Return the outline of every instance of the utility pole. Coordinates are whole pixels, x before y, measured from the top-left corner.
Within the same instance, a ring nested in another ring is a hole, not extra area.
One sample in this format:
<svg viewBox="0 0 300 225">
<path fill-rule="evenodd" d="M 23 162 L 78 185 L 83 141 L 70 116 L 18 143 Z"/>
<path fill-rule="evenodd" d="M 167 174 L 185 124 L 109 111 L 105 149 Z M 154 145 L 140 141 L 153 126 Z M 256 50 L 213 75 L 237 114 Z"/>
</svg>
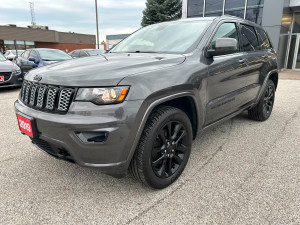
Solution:
<svg viewBox="0 0 300 225">
<path fill-rule="evenodd" d="M 99 40 L 99 35 L 98 20 L 98 12 L 97 1 L 99 0 L 95 0 L 95 4 L 96 16 L 96 22 L 97 36 L 97 48 L 98 50 L 100 45 Z"/>
</svg>

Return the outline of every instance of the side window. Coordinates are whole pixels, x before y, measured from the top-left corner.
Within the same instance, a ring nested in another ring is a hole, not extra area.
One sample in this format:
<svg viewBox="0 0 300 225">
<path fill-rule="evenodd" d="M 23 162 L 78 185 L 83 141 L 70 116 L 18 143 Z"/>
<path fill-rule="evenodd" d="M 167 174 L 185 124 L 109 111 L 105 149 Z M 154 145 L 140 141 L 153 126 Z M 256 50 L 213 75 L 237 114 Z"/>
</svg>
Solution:
<svg viewBox="0 0 300 225">
<path fill-rule="evenodd" d="M 25 51 L 21 56 L 22 58 L 27 59 L 29 56 L 29 51 Z"/>
<path fill-rule="evenodd" d="M 241 27 L 241 37 L 243 49 L 245 51 L 254 51 L 259 49 L 259 46 L 256 34 L 254 27 L 242 24 Z"/>
<path fill-rule="evenodd" d="M 79 51 L 75 51 L 72 53 L 72 57 L 79 57 Z"/>
<path fill-rule="evenodd" d="M 80 57 L 84 57 L 88 56 L 86 52 L 84 51 L 80 51 Z"/>
<path fill-rule="evenodd" d="M 4 55 L 4 56 L 8 56 L 10 53 L 8 50 Z"/>
<path fill-rule="evenodd" d="M 269 40 L 265 32 L 266 31 L 261 30 L 263 29 L 257 28 L 258 40 L 259 40 L 260 48 L 261 49 L 269 49 L 271 48 Z"/>
<path fill-rule="evenodd" d="M 237 45 L 239 51 L 239 41 L 238 34 L 237 30 L 236 25 L 235 23 L 223 23 L 218 29 L 213 38 L 210 45 L 211 47 L 209 48 L 214 49 L 216 48 L 216 40 L 219 38 L 233 38 L 237 40 L 238 44 Z"/>
<path fill-rule="evenodd" d="M 39 61 L 37 53 L 33 50 L 32 50 L 29 55 L 29 58 L 32 58 L 30 57 L 35 58 L 35 61 L 38 62 Z"/>
</svg>

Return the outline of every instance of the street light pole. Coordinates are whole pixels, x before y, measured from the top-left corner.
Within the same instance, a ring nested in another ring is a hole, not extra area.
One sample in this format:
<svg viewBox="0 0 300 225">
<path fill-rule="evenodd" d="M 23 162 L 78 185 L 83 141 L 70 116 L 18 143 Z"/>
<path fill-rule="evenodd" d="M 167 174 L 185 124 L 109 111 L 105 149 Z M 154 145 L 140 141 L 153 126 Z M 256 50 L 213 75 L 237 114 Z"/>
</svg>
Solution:
<svg viewBox="0 0 300 225">
<path fill-rule="evenodd" d="M 97 46 L 98 50 L 100 45 L 99 44 L 99 36 L 98 21 L 98 12 L 97 1 L 99 0 L 95 0 L 95 4 L 96 14 L 96 22 L 97 36 Z"/>
</svg>

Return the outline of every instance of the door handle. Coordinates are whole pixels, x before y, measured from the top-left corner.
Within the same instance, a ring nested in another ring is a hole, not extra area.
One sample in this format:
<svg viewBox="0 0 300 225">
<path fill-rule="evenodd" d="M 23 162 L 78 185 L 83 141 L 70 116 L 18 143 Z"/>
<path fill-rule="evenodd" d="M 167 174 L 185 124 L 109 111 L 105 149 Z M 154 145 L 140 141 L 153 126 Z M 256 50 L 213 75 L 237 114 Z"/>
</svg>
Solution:
<svg viewBox="0 0 300 225">
<path fill-rule="evenodd" d="M 238 62 L 241 64 L 245 63 L 246 61 L 246 59 L 240 59 Z"/>
</svg>

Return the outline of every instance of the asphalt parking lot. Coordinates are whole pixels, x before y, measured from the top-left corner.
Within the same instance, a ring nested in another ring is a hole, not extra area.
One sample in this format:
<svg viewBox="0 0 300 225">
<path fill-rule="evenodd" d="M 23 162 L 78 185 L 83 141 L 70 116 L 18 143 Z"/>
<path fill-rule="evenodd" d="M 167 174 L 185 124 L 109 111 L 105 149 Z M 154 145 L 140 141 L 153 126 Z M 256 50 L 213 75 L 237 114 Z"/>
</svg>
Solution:
<svg viewBox="0 0 300 225">
<path fill-rule="evenodd" d="M 51 157 L 33 147 L 27 137 L 20 134 L 14 112 L 13 103 L 17 97 L 19 90 L 0 90 L 0 224 L 172 224 L 300 224 L 300 84 L 300 80 L 280 80 L 273 113 L 269 120 L 262 123 L 249 120 L 246 113 L 242 114 L 237 117 L 209 130 L 194 141 L 190 160 L 183 174 L 175 184 L 165 190 L 157 191 L 145 188 L 129 176 L 123 179 L 116 179 L 100 173 L 97 169 L 84 168 Z"/>
</svg>

